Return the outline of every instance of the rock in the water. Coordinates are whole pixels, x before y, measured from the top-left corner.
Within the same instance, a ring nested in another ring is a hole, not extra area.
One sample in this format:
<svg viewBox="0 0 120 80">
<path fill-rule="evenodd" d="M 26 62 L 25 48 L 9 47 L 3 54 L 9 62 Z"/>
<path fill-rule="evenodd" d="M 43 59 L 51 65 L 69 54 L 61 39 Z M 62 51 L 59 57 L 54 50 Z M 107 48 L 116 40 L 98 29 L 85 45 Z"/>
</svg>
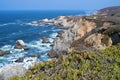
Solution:
<svg viewBox="0 0 120 80">
<path fill-rule="evenodd" d="M 38 54 L 34 54 L 32 55 L 31 56 L 31 57 L 35 57 L 40 58 L 40 55 Z"/>
<path fill-rule="evenodd" d="M 25 58 L 21 57 L 14 62 L 23 62 L 24 59 Z"/>
<path fill-rule="evenodd" d="M 30 23 L 34 24 L 38 24 L 38 22 L 37 21 L 33 21 Z"/>
<path fill-rule="evenodd" d="M 24 75 L 27 71 L 23 66 L 18 64 L 19 65 L 8 65 L 4 67 L 0 70 L 0 76 L 5 80 L 9 80 L 7 79 L 13 76 L 20 76 Z"/>
<path fill-rule="evenodd" d="M 21 49 L 28 50 L 28 49 L 23 40 L 17 40 L 16 42 L 16 46 L 15 44 L 14 49 Z"/>
<path fill-rule="evenodd" d="M 42 38 L 42 43 L 50 43 L 49 39 L 48 39 L 45 37 Z"/>
<path fill-rule="evenodd" d="M 10 51 L 4 51 L 0 50 L 0 56 L 1 56 L 5 55 L 10 54 Z"/>
</svg>

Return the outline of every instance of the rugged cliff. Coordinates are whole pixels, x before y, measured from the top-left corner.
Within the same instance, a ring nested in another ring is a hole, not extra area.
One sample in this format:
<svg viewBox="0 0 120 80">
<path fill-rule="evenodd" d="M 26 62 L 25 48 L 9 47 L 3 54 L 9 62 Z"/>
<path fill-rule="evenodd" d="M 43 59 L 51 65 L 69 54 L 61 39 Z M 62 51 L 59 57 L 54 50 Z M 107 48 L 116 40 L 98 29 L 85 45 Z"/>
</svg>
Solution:
<svg viewBox="0 0 120 80">
<path fill-rule="evenodd" d="M 53 57 L 57 57 L 62 54 L 64 54 L 67 52 L 65 51 L 80 50 L 88 50 L 93 52 L 96 51 L 102 50 L 112 45 L 116 44 L 120 42 L 120 16 L 119 11 L 120 7 L 114 7 L 112 8 L 106 8 L 98 11 L 98 14 L 89 16 L 82 16 L 84 17 L 76 16 L 61 16 L 55 19 L 54 20 L 54 24 L 64 29 L 63 32 L 59 33 L 57 37 L 54 42 L 53 48 L 49 54 L 49 56 Z"/>
</svg>

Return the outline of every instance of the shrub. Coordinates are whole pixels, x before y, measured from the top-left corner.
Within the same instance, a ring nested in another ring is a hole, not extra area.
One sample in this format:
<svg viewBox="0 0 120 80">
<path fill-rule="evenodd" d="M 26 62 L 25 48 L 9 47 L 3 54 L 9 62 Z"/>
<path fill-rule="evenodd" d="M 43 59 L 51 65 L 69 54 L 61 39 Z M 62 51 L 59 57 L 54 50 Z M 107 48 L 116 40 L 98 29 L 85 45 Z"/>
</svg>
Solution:
<svg viewBox="0 0 120 80">
<path fill-rule="evenodd" d="M 69 53 L 67 54 L 69 55 L 64 55 L 61 57 L 59 59 L 48 62 L 46 62 L 36 65 L 28 71 L 28 72 L 25 76 L 19 77 L 13 77 L 8 80 L 86 80 L 119 80 L 120 78 L 120 44 L 119 44 L 115 46 L 112 46 L 102 51 L 98 54 L 99 53 L 90 53 L 86 51 L 76 51 Z M 86 56 L 86 58 L 85 58 L 80 54 L 83 54 L 83 52 Z"/>
</svg>

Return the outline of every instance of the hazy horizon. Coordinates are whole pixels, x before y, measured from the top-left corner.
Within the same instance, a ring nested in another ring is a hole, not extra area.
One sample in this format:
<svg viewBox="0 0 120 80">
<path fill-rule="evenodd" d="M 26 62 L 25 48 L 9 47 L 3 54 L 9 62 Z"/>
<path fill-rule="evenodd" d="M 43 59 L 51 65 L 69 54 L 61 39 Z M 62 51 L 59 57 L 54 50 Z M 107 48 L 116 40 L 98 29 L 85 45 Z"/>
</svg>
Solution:
<svg viewBox="0 0 120 80">
<path fill-rule="evenodd" d="M 63 0 L 55 1 L 57 0 L 46 0 L 42 1 L 38 0 L 11 0 L 13 1 L 9 0 L 0 0 L 0 11 L 15 10 L 96 10 L 101 9 L 107 7 L 116 6 L 120 6 L 120 0 L 111 0 L 107 1 L 109 0 L 104 1 L 92 0 L 91 1 L 87 0 L 84 1 L 80 0 L 73 0 L 69 1 L 71 0 L 65 0 L 67 1 Z"/>
</svg>

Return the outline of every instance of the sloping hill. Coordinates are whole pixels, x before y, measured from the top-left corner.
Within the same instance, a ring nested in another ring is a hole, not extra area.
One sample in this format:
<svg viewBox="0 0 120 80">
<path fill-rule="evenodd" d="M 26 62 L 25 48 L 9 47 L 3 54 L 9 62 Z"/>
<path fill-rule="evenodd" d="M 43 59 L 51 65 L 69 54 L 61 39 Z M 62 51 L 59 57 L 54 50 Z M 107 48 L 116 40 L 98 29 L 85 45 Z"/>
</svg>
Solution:
<svg viewBox="0 0 120 80">
<path fill-rule="evenodd" d="M 110 7 L 102 9 L 98 11 L 98 14 L 102 14 L 110 16 L 113 16 L 120 17 L 120 6 L 113 6 L 115 7 Z"/>
</svg>

